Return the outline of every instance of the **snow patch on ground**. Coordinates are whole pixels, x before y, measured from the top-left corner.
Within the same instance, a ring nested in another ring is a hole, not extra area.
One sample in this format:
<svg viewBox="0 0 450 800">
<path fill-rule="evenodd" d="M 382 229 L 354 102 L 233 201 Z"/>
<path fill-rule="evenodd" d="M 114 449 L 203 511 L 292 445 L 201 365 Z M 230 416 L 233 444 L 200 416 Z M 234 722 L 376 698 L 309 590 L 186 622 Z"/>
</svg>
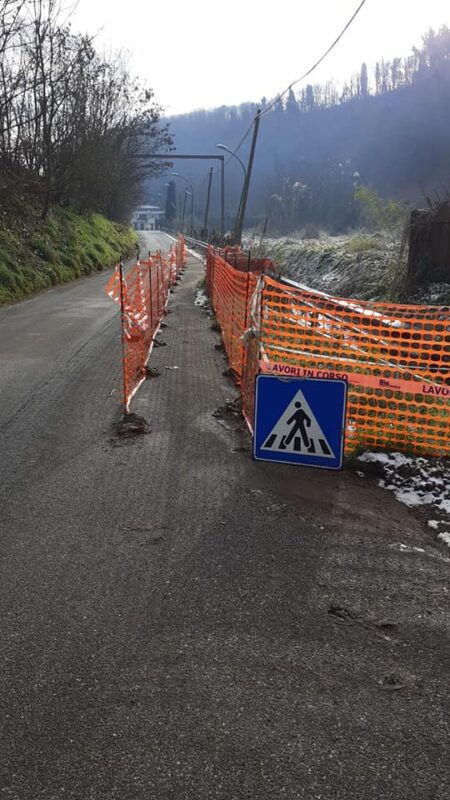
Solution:
<svg viewBox="0 0 450 800">
<path fill-rule="evenodd" d="M 412 457 L 397 453 L 383 453 L 367 452 L 358 457 L 359 463 L 365 466 L 369 473 L 378 465 L 379 485 L 393 493 L 397 500 L 411 508 L 423 507 L 429 517 L 428 525 L 432 530 L 439 531 L 438 538 L 450 547 L 450 532 L 440 530 L 444 527 L 450 529 L 450 459 L 429 459 L 422 457 Z"/>
<path fill-rule="evenodd" d="M 411 298 L 414 303 L 423 304 L 429 304 L 448 305 L 450 302 L 450 283 L 437 283 L 421 289 Z"/>
<path fill-rule="evenodd" d="M 402 543 L 398 543 L 400 544 L 395 544 L 395 548 L 401 551 L 401 552 L 412 553 L 416 552 L 417 553 L 425 553 L 425 549 L 421 547 L 413 546 L 409 546 Z"/>
<path fill-rule="evenodd" d="M 449 548 L 450 546 L 450 532 L 443 532 L 438 535 L 438 538 L 442 540 Z"/>
<path fill-rule="evenodd" d="M 187 252 L 192 256 L 197 259 L 201 261 L 206 265 L 206 259 L 201 253 L 194 250 L 190 248 L 187 248 Z"/>
<path fill-rule="evenodd" d="M 204 309 L 207 310 L 209 309 L 209 298 L 202 289 L 197 289 L 196 296 L 194 302 L 195 305 Z"/>
</svg>

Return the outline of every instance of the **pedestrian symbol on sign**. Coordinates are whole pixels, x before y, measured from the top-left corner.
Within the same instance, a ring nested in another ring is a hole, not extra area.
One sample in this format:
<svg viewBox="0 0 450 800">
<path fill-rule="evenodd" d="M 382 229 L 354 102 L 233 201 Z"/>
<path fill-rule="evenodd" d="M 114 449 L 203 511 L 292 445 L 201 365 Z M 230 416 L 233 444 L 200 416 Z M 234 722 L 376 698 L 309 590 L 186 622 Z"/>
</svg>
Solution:
<svg viewBox="0 0 450 800">
<path fill-rule="evenodd" d="M 347 385 L 343 380 L 286 378 L 270 375 L 259 375 L 256 384 L 254 437 L 254 455 L 256 459 L 335 469 L 341 468 L 343 461 L 344 438 Z"/>
<path fill-rule="evenodd" d="M 272 451 L 277 450 L 295 453 L 306 452 L 310 454 L 317 454 L 326 458 L 336 458 L 302 391 L 300 389 L 286 408 L 269 435 L 262 449 Z"/>
</svg>

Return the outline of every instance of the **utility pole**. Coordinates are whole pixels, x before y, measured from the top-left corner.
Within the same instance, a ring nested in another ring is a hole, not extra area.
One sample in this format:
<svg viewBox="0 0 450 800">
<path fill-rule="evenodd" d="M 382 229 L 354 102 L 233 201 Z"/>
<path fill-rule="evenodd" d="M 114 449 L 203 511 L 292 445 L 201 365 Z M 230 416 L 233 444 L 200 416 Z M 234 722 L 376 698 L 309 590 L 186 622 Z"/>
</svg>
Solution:
<svg viewBox="0 0 450 800">
<path fill-rule="evenodd" d="M 210 202 L 211 188 L 213 173 L 213 168 L 210 168 L 208 180 L 207 198 L 206 203 L 203 230 L 204 228 L 204 234 L 206 237 L 207 233 L 208 219 Z"/>
<path fill-rule="evenodd" d="M 224 237 L 225 205 L 225 185 L 224 156 L 215 154 L 185 154 L 163 153 L 155 153 L 147 156 L 144 158 L 155 159 L 160 159 L 170 163 L 172 161 L 176 159 L 191 159 L 195 160 L 199 159 L 208 160 L 215 160 L 220 162 L 221 186 L 220 196 L 221 200 L 221 228 L 222 240 Z M 193 227 L 193 209 L 192 210 L 191 221 Z"/>
<path fill-rule="evenodd" d="M 258 110 L 254 122 L 254 126 L 252 142 L 245 179 L 242 191 L 238 217 L 235 234 L 236 244 L 241 245 L 242 233 L 245 215 L 251 176 L 259 127 L 260 121 L 261 110 Z"/>
<path fill-rule="evenodd" d="M 224 157 L 220 160 L 221 178 L 221 234 L 222 244 L 224 244 L 225 230 L 225 180 L 224 161 Z"/>
</svg>

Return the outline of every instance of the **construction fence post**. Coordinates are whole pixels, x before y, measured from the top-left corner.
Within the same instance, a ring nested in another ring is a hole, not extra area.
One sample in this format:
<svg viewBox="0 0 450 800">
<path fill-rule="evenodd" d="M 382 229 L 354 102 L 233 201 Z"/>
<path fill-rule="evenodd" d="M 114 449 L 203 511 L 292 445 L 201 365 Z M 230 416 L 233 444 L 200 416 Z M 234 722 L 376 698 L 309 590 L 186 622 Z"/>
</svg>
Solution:
<svg viewBox="0 0 450 800">
<path fill-rule="evenodd" d="M 125 332 L 125 296 L 124 273 L 123 261 L 120 261 L 119 266 L 120 290 L 120 307 L 121 329 L 122 357 L 123 381 L 123 410 L 124 416 L 128 411 L 128 386 L 126 366 L 126 355 Z"/>
<path fill-rule="evenodd" d="M 150 323 L 152 334 L 153 335 L 154 326 L 153 313 L 153 303 L 152 280 L 152 268 L 153 264 L 150 259 L 150 262 L 148 267 L 149 283 L 149 293 L 150 319 Z"/>
<path fill-rule="evenodd" d="M 249 312 L 249 297 L 250 275 L 251 257 L 250 250 L 248 255 L 247 272 L 246 290 L 245 303 L 244 328 L 244 335 L 248 328 Z M 241 376 L 241 386 L 244 379 L 244 371 L 246 359 L 246 351 L 247 345 L 244 337 L 242 353 Z M 241 391 L 241 404 L 243 397 Z"/>
<path fill-rule="evenodd" d="M 161 304 L 163 288 L 162 275 L 162 261 L 160 251 L 158 251 L 157 256 L 158 256 L 157 267 L 157 272 L 158 294 L 158 318 L 161 319 L 162 315 L 162 311 Z"/>
</svg>

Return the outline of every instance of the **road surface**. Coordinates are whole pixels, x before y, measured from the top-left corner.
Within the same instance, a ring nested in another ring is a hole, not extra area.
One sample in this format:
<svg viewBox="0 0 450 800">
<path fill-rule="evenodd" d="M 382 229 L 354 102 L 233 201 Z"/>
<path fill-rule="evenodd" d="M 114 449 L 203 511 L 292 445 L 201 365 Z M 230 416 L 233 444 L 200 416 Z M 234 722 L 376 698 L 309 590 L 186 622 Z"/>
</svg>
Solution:
<svg viewBox="0 0 450 800">
<path fill-rule="evenodd" d="M 116 439 L 113 427 L 120 410 L 120 344 L 117 308 L 103 293 L 108 275 L 101 273 L 0 311 L 1 538 L 0 659 L 1 798 L 20 800 L 320 800 L 443 800 L 448 798 L 448 641 L 445 637 L 448 561 L 417 520 L 391 497 L 351 471 L 335 474 L 252 462 L 244 426 L 231 415 L 211 416 L 237 390 L 222 373 L 225 363 L 206 312 L 194 305 L 195 287 L 202 275 L 202 264 L 193 258 L 171 300 L 164 346 L 155 350 L 151 360 L 163 373 L 140 388 L 132 408 L 150 421 L 151 434 L 129 442 Z M 169 247 L 167 236 L 157 233 L 145 235 L 141 250 Z"/>
</svg>

